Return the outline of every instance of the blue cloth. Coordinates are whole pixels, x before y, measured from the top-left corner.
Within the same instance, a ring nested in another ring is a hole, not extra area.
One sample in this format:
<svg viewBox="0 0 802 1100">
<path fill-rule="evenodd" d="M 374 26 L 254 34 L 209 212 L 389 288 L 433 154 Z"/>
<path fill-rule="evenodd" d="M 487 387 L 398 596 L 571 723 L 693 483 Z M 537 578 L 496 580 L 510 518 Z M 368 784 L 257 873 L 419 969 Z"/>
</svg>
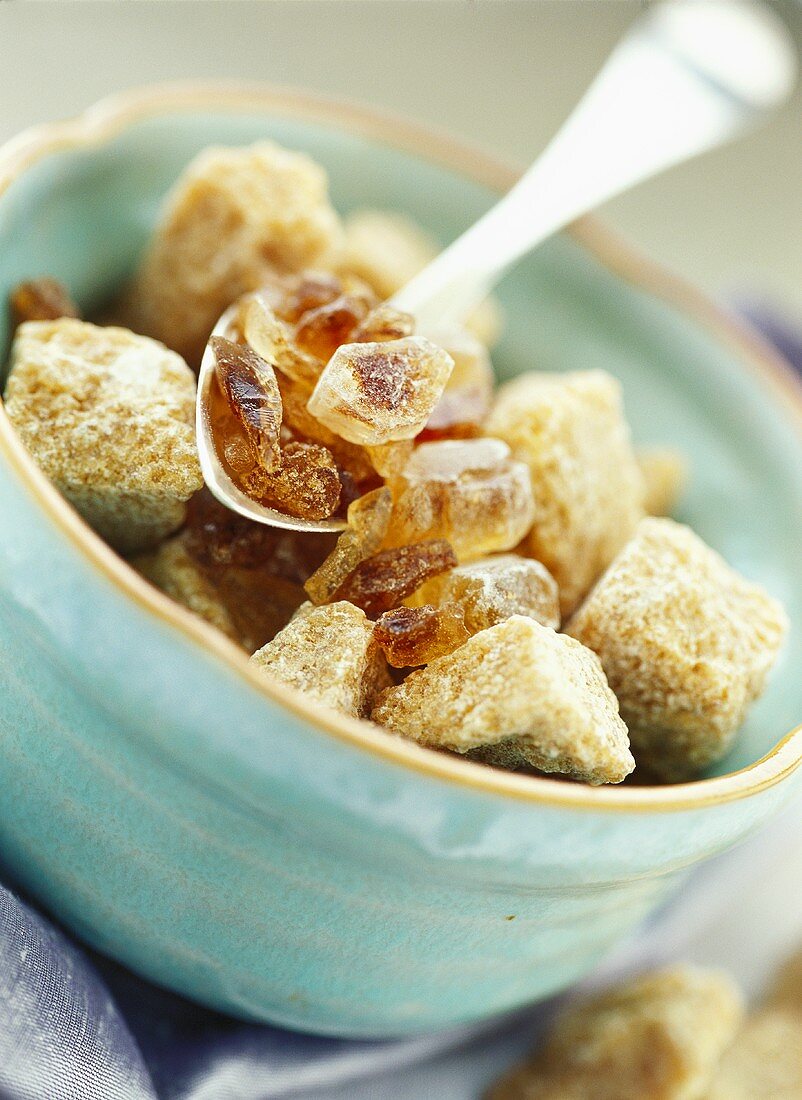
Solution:
<svg viewBox="0 0 802 1100">
<path fill-rule="evenodd" d="M 532 1025 L 531 1015 L 418 1039 L 389 1042 L 359 1042 L 312 1037 L 267 1026 L 244 1024 L 203 1008 L 148 983 L 115 964 L 78 947 L 30 905 L 0 885 L 0 1096 L 5 1100 L 266 1100 L 281 1097 L 304 1097 L 345 1087 L 349 1096 L 354 1083 L 377 1074 L 398 1073 L 401 1069 L 478 1038 L 499 1035 L 515 1048 L 530 1041 Z"/>
<path fill-rule="evenodd" d="M 4 1097 L 20 1099 L 55 1097 L 65 1100 L 153 1100 L 158 1097 L 137 1044 L 107 988 L 84 955 L 63 934 L 5 889 L 0 887 L 0 1088 Z"/>
<path fill-rule="evenodd" d="M 414 1083 L 417 1063 L 472 1041 L 478 1059 L 484 1050 L 502 1052 L 500 1064 L 512 1059 L 529 1040 L 539 1016 L 516 1017 L 479 1028 L 406 1041 L 373 1043 L 316 1038 L 265 1026 L 243 1024 L 197 1006 L 141 980 L 118 966 L 79 947 L 30 905 L 0 885 L 0 1097 L 4 1100 L 266 1100 L 277 1097 L 368 1097 L 372 1100 L 420 1096 L 420 1086 L 403 1087 L 403 1077 Z M 802 372 L 802 338 L 786 320 L 755 302 L 739 303 L 739 310 Z M 445 1085 L 428 1086 L 426 1094 L 445 1097 Z M 450 1095 L 462 1096 L 458 1084 Z"/>
</svg>

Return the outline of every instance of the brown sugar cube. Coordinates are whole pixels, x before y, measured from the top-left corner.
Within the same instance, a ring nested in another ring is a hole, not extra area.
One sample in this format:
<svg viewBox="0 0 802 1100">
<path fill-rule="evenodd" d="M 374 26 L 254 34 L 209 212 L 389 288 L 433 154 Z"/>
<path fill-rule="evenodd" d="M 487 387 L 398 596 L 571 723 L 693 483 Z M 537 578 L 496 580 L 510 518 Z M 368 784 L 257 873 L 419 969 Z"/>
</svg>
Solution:
<svg viewBox="0 0 802 1100">
<path fill-rule="evenodd" d="M 333 550 L 318 568 L 306 581 L 304 587 L 314 604 L 322 604 L 329 601 L 361 562 L 377 553 L 387 530 L 392 508 L 392 497 L 388 487 L 380 487 L 350 503 L 347 514 L 348 526 L 339 538 Z"/>
<path fill-rule="evenodd" d="M 186 530 L 164 543 L 154 552 L 134 559 L 131 564 L 147 579 L 171 598 L 220 630 L 250 653 L 262 646 L 286 625 L 303 599 L 304 593 L 300 585 L 275 573 L 280 564 L 273 560 L 259 566 L 252 564 L 245 567 L 236 564 L 216 565 L 202 563 L 194 552 L 194 533 Z"/>
<path fill-rule="evenodd" d="M 348 602 L 343 601 L 307 610 L 293 619 L 274 639 L 255 653 L 250 660 L 254 666 L 266 674 L 307 694 L 319 703 L 357 717 L 367 715 L 377 693 L 389 683 L 389 675 L 383 655 L 373 636 L 373 625 L 361 610 Z"/>
<path fill-rule="evenodd" d="M 233 624 L 236 638 L 248 653 L 253 653 L 275 637 L 278 632 L 286 626 L 303 600 L 304 592 L 300 585 L 274 573 L 269 567 L 250 569 L 233 566 L 212 572 L 212 580 Z"/>
<path fill-rule="evenodd" d="M 309 600 L 302 602 L 292 615 L 291 621 L 304 616 L 315 609 L 317 605 Z"/>
<path fill-rule="evenodd" d="M 203 484 L 195 443 L 195 379 L 182 359 L 155 341 L 120 328 L 100 327 L 71 318 L 27 323 L 19 327 L 12 346 L 9 377 L 5 397 L 7 414 L 39 466 L 96 531 L 121 553 L 132 553 L 151 548 L 181 525 L 186 514 L 185 502 Z"/>
<path fill-rule="evenodd" d="M 711 1087 L 704 1095 L 704 1100 L 799 1100 L 802 1095 L 802 1015 L 780 1008 L 760 1010 L 748 1020 L 723 1058 Z"/>
<path fill-rule="evenodd" d="M 371 716 L 376 722 L 419 743 L 464 754 L 481 749 L 481 760 L 510 767 L 527 766 L 565 775 L 594 784 L 620 782 L 635 767 L 628 746 L 627 732 L 597 657 L 581 645 L 527 617 L 515 616 L 475 635 L 455 651 L 410 674 L 402 684 L 385 690 Z"/>
<path fill-rule="evenodd" d="M 442 393 L 454 363 L 448 353 L 421 337 L 406 337 L 401 340 L 345 344 L 339 347 L 325 367 L 308 403 L 308 411 L 330 429 L 352 443 L 367 445 L 381 444 L 414 438 L 422 429 Z"/>
<path fill-rule="evenodd" d="M 507 553 L 459 566 L 426 582 L 407 602 L 412 606 L 431 604 L 438 606 L 452 605 L 461 608 L 467 629 L 473 634 L 504 621 L 515 614 L 529 616 L 546 626 L 556 629 L 561 625 L 557 584 L 540 562 Z"/>
<path fill-rule="evenodd" d="M 439 250 L 436 242 L 409 218 L 399 214 L 377 210 L 364 209 L 354 212 L 345 219 L 343 249 L 338 261 L 339 270 L 358 276 L 373 288 L 380 297 L 389 298 L 433 259 Z"/>
<path fill-rule="evenodd" d="M 207 572 L 188 550 L 185 534 L 180 534 L 163 543 L 155 552 L 135 558 L 131 563 L 135 569 L 154 585 L 175 601 L 181 604 L 234 640 L 239 640 L 232 619 L 216 587 Z"/>
<path fill-rule="evenodd" d="M 322 168 L 303 155 L 264 141 L 242 148 L 210 147 L 199 154 L 188 166 L 168 196 L 152 241 L 122 309 L 131 328 L 158 338 L 183 355 L 193 367 L 199 362 L 206 341 L 220 314 L 243 293 L 257 289 L 273 270 L 294 272 L 311 265 L 338 243 L 341 230 L 337 216 L 327 198 L 327 177 Z"/>
<path fill-rule="evenodd" d="M 563 615 L 571 612 L 631 535 L 643 513 L 643 481 L 636 462 L 622 408 L 620 388 L 615 380 L 601 370 L 560 375 L 530 372 L 501 387 L 484 429 L 486 434 L 506 441 L 515 458 L 526 463 L 530 472 L 534 503 L 534 521 L 519 550 L 543 562 L 558 582 Z"/>
<path fill-rule="evenodd" d="M 487 1094 L 487 1100 L 702 1100 L 722 1055 L 736 1033 L 743 1012 L 739 993 L 729 978 L 714 971 L 677 966 L 637 978 L 568 1010 L 558 1020 L 542 1048 L 532 1059 L 504 1076 Z"/>
<path fill-rule="evenodd" d="M 638 763 L 657 776 L 671 781 L 693 777 L 726 754 L 751 702 L 761 693 L 786 631 L 787 621 L 783 608 L 762 589 L 739 576 L 691 530 L 669 519 L 649 518 L 642 521 L 634 538 L 622 551 L 565 629 L 600 655 L 608 680 L 618 697 Z"/>
<path fill-rule="evenodd" d="M 498 439 L 428 442 L 416 448 L 393 487 L 395 499 L 390 535 L 393 544 L 401 544 L 427 538 L 444 537 L 450 541 L 460 562 L 513 548 L 530 527 L 534 511 L 528 472 L 524 464 L 512 459 L 508 447 Z"/>
<path fill-rule="evenodd" d="M 802 1014 L 802 949 L 784 963 L 777 973 L 767 996 L 766 1001 L 768 1005 L 783 1007 Z"/>
<path fill-rule="evenodd" d="M 344 244 L 336 260 L 336 267 L 342 273 L 355 275 L 373 288 L 380 297 L 388 298 L 407 283 L 439 253 L 439 244 L 411 219 L 396 212 L 368 209 L 362 209 L 350 214 L 345 220 Z M 485 346 L 491 346 L 498 337 L 501 326 L 500 310 L 494 299 L 488 298 L 476 308 L 466 325 Z"/>
<path fill-rule="evenodd" d="M 645 483 L 644 507 L 647 514 L 655 516 L 670 515 L 674 510 L 687 481 L 688 473 L 688 463 L 684 456 L 678 451 L 665 447 L 641 448 L 636 453 L 638 464 Z"/>
</svg>

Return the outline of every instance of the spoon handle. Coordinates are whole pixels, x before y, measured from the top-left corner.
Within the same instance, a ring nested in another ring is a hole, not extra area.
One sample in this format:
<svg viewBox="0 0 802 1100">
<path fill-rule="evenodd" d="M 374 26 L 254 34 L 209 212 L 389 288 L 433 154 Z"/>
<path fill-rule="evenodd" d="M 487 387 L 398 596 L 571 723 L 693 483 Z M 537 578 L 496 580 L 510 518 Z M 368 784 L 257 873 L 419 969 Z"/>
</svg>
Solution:
<svg viewBox="0 0 802 1100">
<path fill-rule="evenodd" d="M 779 20 L 764 9 L 730 0 L 676 0 L 656 7 L 639 20 L 614 51 L 557 136 L 507 195 L 392 298 L 395 306 L 416 315 L 420 326 L 459 322 L 488 293 L 510 265 L 564 225 L 642 180 L 725 141 L 786 97 L 794 83 L 796 60 L 788 35 Z"/>
</svg>

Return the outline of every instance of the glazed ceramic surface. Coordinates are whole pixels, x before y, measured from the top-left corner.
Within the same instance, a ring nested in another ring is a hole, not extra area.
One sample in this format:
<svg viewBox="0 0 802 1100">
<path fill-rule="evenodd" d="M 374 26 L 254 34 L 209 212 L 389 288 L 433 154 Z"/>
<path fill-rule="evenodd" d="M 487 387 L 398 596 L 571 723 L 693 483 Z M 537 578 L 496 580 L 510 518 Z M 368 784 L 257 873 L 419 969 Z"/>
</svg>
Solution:
<svg viewBox="0 0 802 1100">
<path fill-rule="evenodd" d="M 511 775 L 425 750 L 355 721 L 324 713 L 293 693 L 260 680 L 230 643 L 152 590 L 101 544 L 34 469 L 0 411 L 0 855 L 6 871 L 84 939 L 151 979 L 227 1012 L 322 1033 L 357 1036 L 398 1035 L 477 1019 L 548 994 L 576 980 L 652 909 L 695 863 L 739 841 L 799 787 L 802 734 L 789 732 L 802 715 L 801 453 L 799 395 L 780 369 L 739 337 L 708 308 L 689 293 L 683 309 L 665 300 L 663 274 L 634 270 L 632 258 L 588 223 L 575 239 L 556 239 L 528 260 L 499 288 L 508 324 L 495 358 L 499 373 L 602 367 L 620 377 L 638 441 L 672 442 L 690 454 L 694 474 L 680 515 L 747 575 L 760 580 L 786 603 L 795 626 L 776 676 L 717 777 L 679 787 L 604 789 Z M 71 124 L 24 136 L 0 154 L 0 298 L 21 278 L 49 272 L 65 281 L 87 312 L 104 304 L 132 270 L 166 190 L 192 156 L 207 143 L 243 143 L 266 137 L 308 152 L 328 168 L 334 202 L 341 211 L 367 205 L 404 210 L 446 242 L 479 215 L 514 176 L 490 160 L 368 113 L 255 90 L 244 92 L 207 88 L 128 95 Z"/>
</svg>

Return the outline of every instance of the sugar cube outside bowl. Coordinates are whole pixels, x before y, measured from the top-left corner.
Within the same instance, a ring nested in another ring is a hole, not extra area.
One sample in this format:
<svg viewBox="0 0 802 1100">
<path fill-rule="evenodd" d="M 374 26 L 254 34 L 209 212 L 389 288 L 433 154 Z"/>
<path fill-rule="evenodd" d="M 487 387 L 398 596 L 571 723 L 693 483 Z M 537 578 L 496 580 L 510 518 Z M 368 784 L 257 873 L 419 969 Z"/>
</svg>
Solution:
<svg viewBox="0 0 802 1100">
<path fill-rule="evenodd" d="M 779 363 L 695 293 L 637 258 L 593 222 L 585 222 L 523 263 L 500 290 L 508 327 L 495 357 L 498 371 L 603 367 L 620 377 L 637 439 L 672 443 L 689 453 L 694 475 L 680 514 L 733 563 L 784 600 L 795 627 L 771 685 L 718 774 L 678 787 L 597 788 L 506 773 L 422 748 L 320 708 L 254 673 L 234 645 L 151 588 L 91 532 L 34 467 L 0 408 L 0 867 L 87 943 L 156 982 L 231 1014 L 328 1035 L 375 1037 L 415 1033 L 484 1018 L 571 985 L 664 899 L 691 866 L 737 843 L 802 786 L 802 676 L 802 581 L 798 548 L 802 523 L 802 397 Z M 513 170 L 440 136 L 370 111 L 269 88 L 204 84 L 143 89 L 105 101 L 76 120 L 29 131 L 0 150 L 0 294 L 24 278 L 47 273 L 63 279 L 86 310 L 100 306 L 131 272 L 166 190 L 195 152 L 210 143 L 243 144 L 266 136 L 311 154 L 328 168 L 334 202 L 342 211 L 365 205 L 405 210 L 445 242 L 473 220 L 514 178 Z"/>
</svg>

